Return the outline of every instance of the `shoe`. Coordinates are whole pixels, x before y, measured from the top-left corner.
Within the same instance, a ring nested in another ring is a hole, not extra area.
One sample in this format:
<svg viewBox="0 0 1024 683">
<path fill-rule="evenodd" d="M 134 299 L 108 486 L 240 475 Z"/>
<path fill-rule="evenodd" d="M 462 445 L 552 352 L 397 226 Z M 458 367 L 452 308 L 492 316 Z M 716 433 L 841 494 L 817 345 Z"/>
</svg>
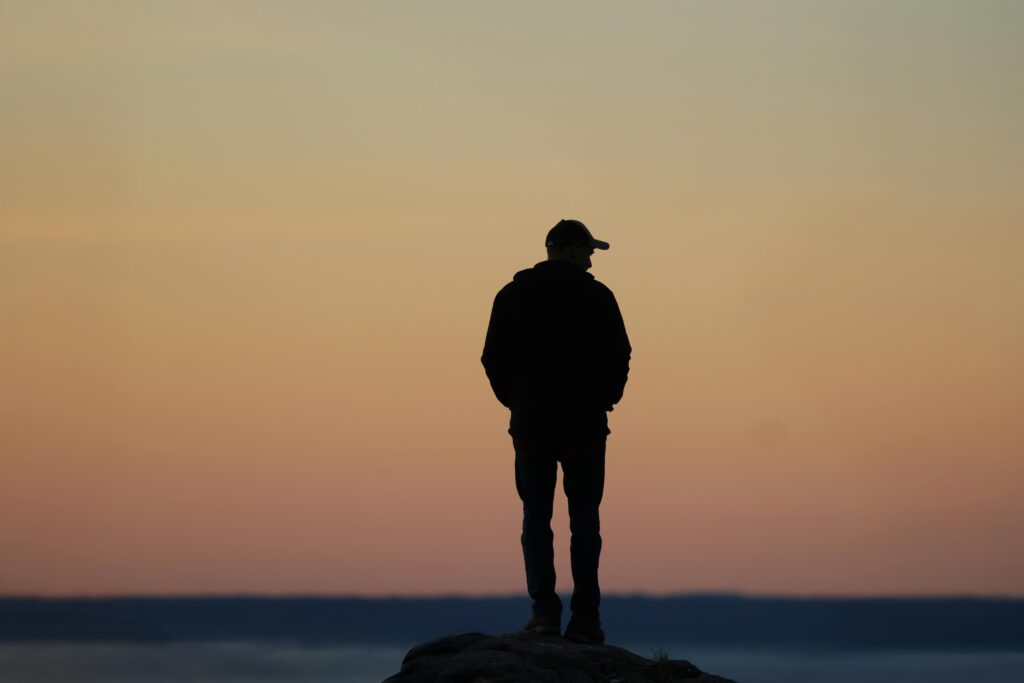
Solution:
<svg viewBox="0 0 1024 683">
<path fill-rule="evenodd" d="M 561 620 L 560 616 L 554 615 L 534 615 L 523 629 L 523 633 L 528 633 L 540 635 L 559 635 L 561 631 Z"/>
<path fill-rule="evenodd" d="M 605 641 L 605 634 L 598 619 L 581 619 L 573 617 L 570 621 L 566 629 L 564 636 L 567 640 L 578 643 L 587 644 L 603 644 Z"/>
</svg>

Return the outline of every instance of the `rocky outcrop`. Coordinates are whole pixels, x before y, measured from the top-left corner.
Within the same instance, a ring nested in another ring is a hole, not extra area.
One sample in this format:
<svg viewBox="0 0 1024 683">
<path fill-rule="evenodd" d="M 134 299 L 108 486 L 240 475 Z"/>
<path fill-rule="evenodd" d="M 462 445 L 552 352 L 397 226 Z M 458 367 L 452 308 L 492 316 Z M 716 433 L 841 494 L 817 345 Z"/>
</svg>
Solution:
<svg viewBox="0 0 1024 683">
<path fill-rule="evenodd" d="M 400 672 L 387 679 L 384 683 L 664 683 L 675 682 L 698 683 L 734 683 L 727 679 L 705 673 L 688 661 L 667 659 L 651 660 L 614 646 L 577 644 L 556 636 L 541 636 L 522 633 L 498 636 L 475 633 L 469 633 L 446 637 L 414 647 L 405 655 Z"/>
</svg>

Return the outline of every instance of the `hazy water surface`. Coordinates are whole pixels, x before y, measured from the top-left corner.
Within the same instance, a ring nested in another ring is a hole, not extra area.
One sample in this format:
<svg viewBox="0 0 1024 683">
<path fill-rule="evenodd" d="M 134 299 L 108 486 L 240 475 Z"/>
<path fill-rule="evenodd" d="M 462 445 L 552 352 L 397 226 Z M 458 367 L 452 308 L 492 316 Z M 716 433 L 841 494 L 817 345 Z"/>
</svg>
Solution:
<svg viewBox="0 0 1024 683">
<path fill-rule="evenodd" d="M 387 676 L 398 671 L 407 648 L 347 645 L 322 647 L 259 642 L 233 643 L 211 643 L 143 644 L 110 643 L 106 644 L 58 643 L 28 644 L 0 644 L 0 682 L 12 683 L 239 683 L 246 681 L 265 683 L 290 682 L 377 683 Z"/>
</svg>

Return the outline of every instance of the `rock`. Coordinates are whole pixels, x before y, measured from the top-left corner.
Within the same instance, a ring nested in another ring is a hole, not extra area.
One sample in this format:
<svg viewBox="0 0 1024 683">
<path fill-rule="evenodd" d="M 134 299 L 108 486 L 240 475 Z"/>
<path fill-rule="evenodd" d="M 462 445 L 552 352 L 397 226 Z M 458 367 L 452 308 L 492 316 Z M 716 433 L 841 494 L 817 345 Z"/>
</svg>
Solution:
<svg viewBox="0 0 1024 683">
<path fill-rule="evenodd" d="M 705 673 L 689 662 L 669 659 L 654 661 L 615 646 L 577 644 L 556 636 L 543 636 L 523 633 L 495 636 L 478 633 L 465 633 L 441 638 L 412 648 L 404 658 L 400 672 L 387 679 L 384 683 L 663 683 L 677 682 L 696 683 L 735 683 L 727 679 Z"/>
</svg>

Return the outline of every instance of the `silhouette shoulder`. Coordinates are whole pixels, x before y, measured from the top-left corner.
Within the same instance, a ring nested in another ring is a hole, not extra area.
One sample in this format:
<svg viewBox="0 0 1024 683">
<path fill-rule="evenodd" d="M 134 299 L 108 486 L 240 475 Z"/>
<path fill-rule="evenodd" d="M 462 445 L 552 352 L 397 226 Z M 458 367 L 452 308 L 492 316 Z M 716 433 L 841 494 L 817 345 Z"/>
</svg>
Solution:
<svg viewBox="0 0 1024 683">
<path fill-rule="evenodd" d="M 600 296 L 612 299 L 614 299 L 614 294 L 610 288 L 599 280 L 595 279 L 591 281 L 591 287 L 598 292 Z"/>
<path fill-rule="evenodd" d="M 507 298 L 516 288 L 516 283 L 513 281 L 509 281 L 497 292 L 496 299 Z"/>
</svg>

